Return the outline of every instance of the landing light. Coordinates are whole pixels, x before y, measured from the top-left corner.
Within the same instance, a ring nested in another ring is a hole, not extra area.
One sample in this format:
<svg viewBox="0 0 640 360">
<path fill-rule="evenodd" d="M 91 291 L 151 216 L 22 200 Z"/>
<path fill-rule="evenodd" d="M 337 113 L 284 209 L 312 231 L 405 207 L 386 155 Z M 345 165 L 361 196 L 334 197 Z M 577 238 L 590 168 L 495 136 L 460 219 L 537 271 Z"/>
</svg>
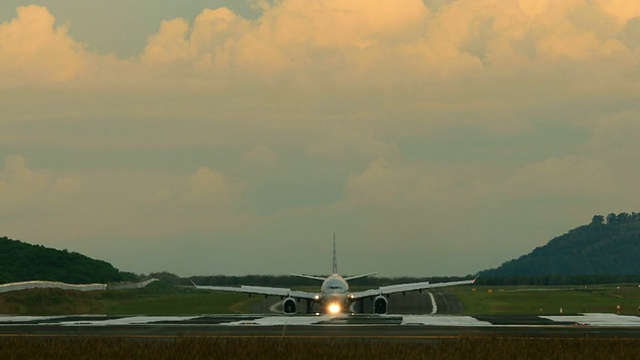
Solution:
<svg viewBox="0 0 640 360">
<path fill-rule="evenodd" d="M 340 312 L 341 308 L 339 304 L 333 303 L 335 304 L 330 304 L 328 308 L 330 314 L 336 314 Z"/>
</svg>

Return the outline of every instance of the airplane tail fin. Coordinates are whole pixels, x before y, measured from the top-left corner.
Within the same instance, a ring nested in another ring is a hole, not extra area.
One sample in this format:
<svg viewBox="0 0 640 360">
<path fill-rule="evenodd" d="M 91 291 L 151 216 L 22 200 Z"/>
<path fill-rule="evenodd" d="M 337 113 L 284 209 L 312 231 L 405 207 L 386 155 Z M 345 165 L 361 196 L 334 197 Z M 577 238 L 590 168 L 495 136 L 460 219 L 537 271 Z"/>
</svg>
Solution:
<svg viewBox="0 0 640 360">
<path fill-rule="evenodd" d="M 335 232 L 333 235 L 333 263 L 332 274 L 338 274 L 337 269 L 337 262 L 336 247 Z M 373 275 L 378 274 L 378 272 L 374 272 L 370 273 L 358 275 L 347 277 L 345 279 L 346 281 L 351 280 L 358 279 L 366 277 Z M 312 278 L 314 277 L 306 276 L 302 277 Z M 301 275 L 297 275 L 295 276 L 299 276 Z"/>
<path fill-rule="evenodd" d="M 337 264 L 336 249 L 335 232 L 333 235 L 333 263 L 332 274 L 337 274 Z"/>
</svg>

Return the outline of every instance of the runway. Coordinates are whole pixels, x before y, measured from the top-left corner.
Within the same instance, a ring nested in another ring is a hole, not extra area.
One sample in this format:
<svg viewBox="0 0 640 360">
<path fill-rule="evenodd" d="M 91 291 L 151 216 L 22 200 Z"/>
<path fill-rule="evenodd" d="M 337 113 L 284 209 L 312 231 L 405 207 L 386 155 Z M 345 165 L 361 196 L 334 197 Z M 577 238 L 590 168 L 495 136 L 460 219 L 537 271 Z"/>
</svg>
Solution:
<svg viewBox="0 0 640 360">
<path fill-rule="evenodd" d="M 555 316 L 517 315 L 467 316 L 449 315 L 349 315 L 332 316 L 326 315 L 268 316 L 256 315 L 153 316 L 105 316 L 97 315 L 75 316 L 0 316 L 0 336 L 118 336 L 150 338 L 185 336 L 327 338 L 397 339 L 414 340 L 453 338 L 462 336 L 487 335 L 507 336 L 579 338 L 591 337 L 640 338 L 640 317 L 614 314 L 586 314 Z"/>
<path fill-rule="evenodd" d="M 227 337 L 258 337 L 343 338 L 400 339 L 415 340 L 452 338 L 479 335 L 553 337 L 605 337 L 640 338 L 640 316 L 608 314 L 542 315 L 486 315 L 464 316 L 459 314 L 462 310 L 462 305 L 456 297 L 447 293 L 437 292 L 433 295 L 414 293 L 399 297 L 397 301 L 390 302 L 390 309 L 395 314 L 385 315 L 362 314 L 333 316 L 327 315 L 285 315 L 273 313 L 274 302 L 267 298 L 255 307 L 256 314 L 230 315 L 148 316 L 141 315 L 129 316 L 100 315 L 50 316 L 22 316 L 0 315 L 0 336 L 120 336 L 145 338 L 188 336 Z M 365 310 L 372 311 L 370 302 L 365 304 Z"/>
</svg>

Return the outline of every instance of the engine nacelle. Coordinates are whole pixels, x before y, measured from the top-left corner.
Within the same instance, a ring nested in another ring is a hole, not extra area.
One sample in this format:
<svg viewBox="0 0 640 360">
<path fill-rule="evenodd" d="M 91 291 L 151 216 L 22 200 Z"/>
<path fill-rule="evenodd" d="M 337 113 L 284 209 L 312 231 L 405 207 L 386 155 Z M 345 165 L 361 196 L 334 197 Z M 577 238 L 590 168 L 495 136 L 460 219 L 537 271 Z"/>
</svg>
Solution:
<svg viewBox="0 0 640 360">
<path fill-rule="evenodd" d="M 297 303 L 295 299 L 291 298 L 288 298 L 283 301 L 283 310 L 285 314 L 295 314 L 297 310 Z"/>
<path fill-rule="evenodd" d="M 385 314 L 387 313 L 388 305 L 388 299 L 381 295 L 375 298 L 373 304 L 373 309 L 375 314 Z"/>
</svg>

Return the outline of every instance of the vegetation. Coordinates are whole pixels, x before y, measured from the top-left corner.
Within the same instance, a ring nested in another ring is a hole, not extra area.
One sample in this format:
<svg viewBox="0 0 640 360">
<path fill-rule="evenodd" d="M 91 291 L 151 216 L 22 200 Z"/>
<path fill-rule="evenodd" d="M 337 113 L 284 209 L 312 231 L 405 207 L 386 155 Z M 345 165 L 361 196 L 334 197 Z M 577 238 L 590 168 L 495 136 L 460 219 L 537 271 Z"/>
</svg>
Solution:
<svg viewBox="0 0 640 360">
<path fill-rule="evenodd" d="M 137 280 L 136 274 L 121 272 L 110 264 L 104 261 L 92 259 L 79 253 L 53 249 L 38 245 L 33 245 L 4 237 L 0 237 L 0 283 L 5 283 L 34 280 L 57 281 L 76 284 L 99 283 L 115 282 Z"/>
<path fill-rule="evenodd" d="M 487 286 L 469 287 L 453 287 L 448 289 L 459 298 L 463 305 L 465 314 L 474 315 L 499 314 L 533 314 L 558 315 L 561 307 L 563 314 L 592 313 L 617 313 L 617 306 L 620 306 L 620 314 L 637 315 L 640 302 L 640 288 L 635 285 L 582 286 L 576 287 L 569 286 L 557 287 L 526 287 L 522 286 L 494 287 Z"/>
<path fill-rule="evenodd" d="M 36 358 L 47 359 L 191 359 L 369 359 L 544 359 L 552 358 L 557 359 L 635 359 L 640 351 L 640 342 L 634 339 L 598 338 L 567 338 L 545 339 L 494 336 L 462 337 L 447 340 L 427 341 L 374 341 L 366 339 L 321 338 L 317 339 L 246 337 L 189 337 L 136 339 L 121 337 L 69 337 L 0 337 L 0 358 L 8 360 Z"/>
<path fill-rule="evenodd" d="M 3 293 L 0 293 L 0 313 L 20 315 L 62 315 L 85 314 L 127 315 L 187 315 L 210 314 L 253 313 L 264 311 L 263 297 L 195 289 L 191 287 L 181 287 L 159 282 L 155 282 L 142 289 L 97 291 L 85 292 L 55 289 L 34 289 Z M 575 287 L 473 286 L 452 287 L 447 290 L 453 293 L 461 300 L 465 314 L 474 315 L 501 314 L 558 314 L 561 307 L 565 314 L 591 312 L 612 313 L 616 312 L 616 306 L 620 305 L 622 314 L 637 314 L 640 303 L 640 288 L 635 285 L 627 285 L 587 286 Z M 390 297 L 392 302 L 402 302 L 404 297 L 398 295 Z M 277 301 L 278 297 L 270 297 L 267 306 Z"/>
<path fill-rule="evenodd" d="M 259 297 L 250 298 L 246 295 L 235 293 L 223 293 L 206 290 L 199 290 L 192 288 L 176 287 L 160 283 L 153 283 L 145 288 L 136 290 L 119 291 L 115 292 L 106 291 L 102 302 L 104 314 L 135 314 L 158 315 L 186 315 L 209 314 L 242 313 L 253 312 L 249 309 L 254 302 L 261 301 Z"/>
<path fill-rule="evenodd" d="M 528 254 L 502 264 L 500 267 L 482 272 L 480 277 L 484 283 L 509 283 L 513 284 L 524 283 L 559 284 L 578 279 L 579 283 L 592 283 L 599 282 L 598 277 L 616 281 L 637 281 L 640 277 L 640 229 L 640 213 L 622 213 L 617 215 L 611 214 L 606 217 L 599 215 L 594 216 L 590 224 L 578 227 L 559 237 L 553 239 L 543 246 L 537 248 Z"/>
<path fill-rule="evenodd" d="M 243 294 L 221 293 L 191 288 L 176 287 L 162 282 L 155 282 L 142 289 L 97 291 L 84 292 L 58 289 L 34 289 L 0 293 L 0 313 L 20 315 L 61 315 L 84 314 L 128 315 L 133 314 L 156 315 L 183 315 L 241 313 L 250 312 L 251 305 L 261 298 L 249 298 Z"/>
</svg>

